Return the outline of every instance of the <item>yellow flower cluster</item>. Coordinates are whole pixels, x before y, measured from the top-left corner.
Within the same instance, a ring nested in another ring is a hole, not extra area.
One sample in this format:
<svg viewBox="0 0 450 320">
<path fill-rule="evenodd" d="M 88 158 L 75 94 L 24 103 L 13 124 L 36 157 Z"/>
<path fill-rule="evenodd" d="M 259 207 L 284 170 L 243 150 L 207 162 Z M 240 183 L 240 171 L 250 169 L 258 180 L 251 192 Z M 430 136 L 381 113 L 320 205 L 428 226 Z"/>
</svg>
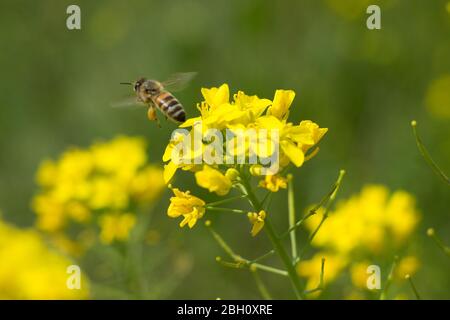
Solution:
<svg viewBox="0 0 450 320">
<path fill-rule="evenodd" d="M 262 158 L 271 156 L 275 151 L 275 143 L 279 144 L 280 152 L 278 163 L 281 170 L 292 163 L 299 168 L 304 162 L 307 151 L 317 144 L 327 131 L 311 121 L 307 120 L 295 125 L 287 120 L 292 102 L 295 96 L 295 92 L 291 90 L 277 90 L 272 101 L 268 99 L 262 99 L 255 95 L 249 96 L 240 90 L 230 102 L 229 86 L 224 84 L 218 88 L 201 89 L 204 101 L 198 105 L 201 116 L 186 120 L 179 128 L 191 128 L 190 135 L 191 139 L 197 129 L 197 124 L 201 123 L 201 134 L 210 129 L 218 130 L 223 133 L 226 129 L 232 132 L 241 132 L 245 130 L 255 130 L 258 139 L 245 139 L 243 149 L 247 158 L 253 153 Z M 193 164 L 195 159 L 203 154 L 211 152 L 211 147 L 216 145 L 217 141 L 203 141 L 200 147 L 194 148 L 194 142 L 192 142 L 192 149 L 181 155 L 177 159 L 173 159 L 173 152 L 176 145 L 188 137 L 180 134 L 174 136 L 168 145 L 163 156 L 163 161 L 166 162 L 164 173 L 166 184 L 170 181 L 178 169 L 195 171 L 198 185 L 223 196 L 230 190 L 232 180 L 219 170 L 217 164 Z M 285 188 L 287 184 L 278 182 L 275 176 L 270 181 L 276 181 L 276 184 L 262 182 L 261 186 L 266 187 L 272 191 L 277 191 L 280 187 Z M 235 137 L 234 150 L 229 150 L 225 157 L 236 157 L 240 155 L 238 150 L 239 140 Z M 252 174 L 259 175 L 263 164 L 253 164 L 249 169 Z M 269 133 L 275 131 L 279 134 L 276 142 L 270 134 L 262 136 L 260 128 Z M 185 164 L 179 159 L 190 160 L 191 164 Z M 226 164 L 227 168 L 238 166 L 235 164 Z M 227 144 L 223 140 L 221 148 L 226 148 Z"/>
<path fill-rule="evenodd" d="M 37 182 L 40 188 L 39 192 L 33 199 L 32 206 L 37 215 L 37 225 L 39 229 L 52 234 L 57 242 L 66 247 L 71 247 L 71 243 L 64 235 L 64 231 L 75 225 L 99 225 L 101 234 L 100 239 L 105 243 L 110 243 L 115 240 L 126 240 L 130 231 L 135 223 L 135 216 L 130 213 L 140 206 L 151 203 L 156 199 L 165 187 L 162 170 L 147 163 L 146 146 L 143 138 L 120 136 L 108 142 L 96 142 L 87 149 L 72 148 L 68 150 L 61 155 L 57 161 L 47 160 L 42 163 L 37 172 Z M 77 236 L 84 238 L 91 238 L 85 230 Z"/>
<path fill-rule="evenodd" d="M 379 185 L 368 185 L 363 188 L 360 194 L 352 196 L 348 200 L 338 203 L 335 211 L 330 213 L 328 218 L 323 224 L 312 241 L 312 245 L 324 251 L 315 255 L 312 260 L 301 262 L 298 267 L 299 274 L 308 278 L 308 287 L 312 289 L 317 283 L 320 272 L 320 257 L 327 256 L 325 278 L 331 282 L 345 267 L 349 266 L 353 283 L 356 287 L 365 288 L 368 275 L 366 271 L 368 265 L 378 263 L 372 259 L 380 259 L 386 254 L 386 250 L 390 250 L 391 258 L 396 254 L 397 250 L 403 246 L 414 230 L 419 220 L 419 214 L 416 209 L 414 197 L 405 191 L 395 191 L 391 195 L 386 187 Z M 411 274 L 418 268 L 418 260 L 414 257 L 405 257 L 398 262 L 397 275 L 407 272 Z M 305 226 L 313 233 L 322 219 L 323 212 L 319 212 L 305 221 Z"/>
<path fill-rule="evenodd" d="M 89 285 L 87 280 L 82 275 L 80 289 L 69 289 L 67 286 L 67 280 L 70 275 L 66 269 L 73 263 L 65 257 L 48 248 L 43 240 L 36 231 L 29 229 L 19 229 L 0 221 L 0 299 L 84 299 L 88 298 L 89 292 Z"/>
<path fill-rule="evenodd" d="M 319 142 L 328 130 L 308 120 L 295 124 L 288 122 L 289 111 L 296 92 L 290 90 L 277 90 L 272 101 L 255 95 L 250 96 L 241 91 L 236 92 L 231 102 L 228 84 L 224 84 L 219 87 L 201 89 L 204 100 L 197 106 L 201 116 L 189 119 L 180 125 L 188 134 L 177 132 L 173 135 L 164 152 L 163 160 L 166 164 L 164 168 L 164 181 L 169 183 L 178 169 L 194 172 L 196 181 L 199 186 L 220 196 L 226 196 L 242 174 L 248 173 L 261 178 L 268 164 L 260 159 L 267 159 L 276 153 L 276 166 L 278 171 L 261 179 L 259 186 L 274 192 L 287 187 L 287 180 L 279 173 L 290 164 L 299 167 L 317 152 L 317 146 L 310 154 L 306 153 Z M 204 209 L 199 211 L 201 200 L 174 188 L 175 195 L 168 212 L 170 217 L 185 216 L 181 226 L 187 223 L 191 228 L 204 213 Z M 262 228 L 264 217 L 255 213 L 255 217 L 249 216 L 254 227 L 253 235 Z M 255 136 L 238 137 L 241 132 L 254 132 Z M 220 138 L 208 136 L 209 131 L 220 132 Z M 206 161 L 204 157 L 205 153 L 218 161 Z M 187 149 L 178 147 L 183 143 L 189 145 Z M 199 142 L 194 141 L 199 134 L 201 138 Z M 244 163 L 237 161 L 237 158 L 244 159 Z M 258 160 L 249 161 L 255 155 Z M 193 200 L 195 204 L 185 204 Z M 263 222 L 253 224 L 258 219 Z M 184 204 L 178 205 L 179 200 Z"/>
</svg>

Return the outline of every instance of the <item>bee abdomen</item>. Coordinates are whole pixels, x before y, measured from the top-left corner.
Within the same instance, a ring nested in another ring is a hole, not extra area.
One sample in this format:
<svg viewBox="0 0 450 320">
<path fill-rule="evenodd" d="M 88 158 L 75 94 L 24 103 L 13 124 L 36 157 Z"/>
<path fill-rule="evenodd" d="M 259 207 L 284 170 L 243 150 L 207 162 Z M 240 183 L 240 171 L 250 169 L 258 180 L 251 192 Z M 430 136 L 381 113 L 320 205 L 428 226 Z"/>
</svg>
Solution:
<svg viewBox="0 0 450 320">
<path fill-rule="evenodd" d="M 186 117 L 185 112 L 181 104 L 174 96 L 167 92 L 162 92 L 155 100 L 156 104 L 159 106 L 162 112 L 172 119 L 179 122 L 184 122 Z"/>
</svg>

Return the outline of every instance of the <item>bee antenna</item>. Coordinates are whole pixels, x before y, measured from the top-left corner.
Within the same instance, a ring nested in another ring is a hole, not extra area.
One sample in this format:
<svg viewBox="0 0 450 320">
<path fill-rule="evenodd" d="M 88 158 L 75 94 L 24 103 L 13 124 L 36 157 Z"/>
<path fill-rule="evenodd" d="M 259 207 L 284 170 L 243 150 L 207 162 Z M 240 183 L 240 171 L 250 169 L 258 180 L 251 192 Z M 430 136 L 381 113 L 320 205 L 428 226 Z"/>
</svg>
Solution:
<svg viewBox="0 0 450 320">
<path fill-rule="evenodd" d="M 132 83 L 130 82 L 122 82 L 119 84 L 126 85 L 132 85 Z"/>
</svg>

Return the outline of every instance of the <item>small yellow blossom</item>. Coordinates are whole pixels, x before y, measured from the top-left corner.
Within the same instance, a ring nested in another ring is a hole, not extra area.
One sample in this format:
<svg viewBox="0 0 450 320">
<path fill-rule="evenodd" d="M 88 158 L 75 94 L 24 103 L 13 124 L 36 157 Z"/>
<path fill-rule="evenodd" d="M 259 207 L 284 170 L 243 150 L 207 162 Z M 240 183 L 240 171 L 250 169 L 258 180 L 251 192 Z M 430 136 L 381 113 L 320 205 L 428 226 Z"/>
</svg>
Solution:
<svg viewBox="0 0 450 320">
<path fill-rule="evenodd" d="M 234 168 L 227 169 L 225 176 L 231 181 L 235 181 L 239 176 L 239 171 Z"/>
<path fill-rule="evenodd" d="M 168 216 L 172 218 L 176 218 L 182 215 L 184 218 L 180 224 L 180 227 L 184 227 L 187 223 L 190 229 L 195 225 L 198 219 L 202 218 L 205 212 L 205 202 L 199 198 L 191 195 L 189 191 L 183 192 L 176 188 L 171 189 L 173 190 L 175 196 L 170 198 L 170 204 L 167 212 Z"/>
<path fill-rule="evenodd" d="M 229 178 L 225 175 L 223 175 L 220 171 L 213 168 L 207 165 L 205 165 L 201 171 L 197 171 L 195 174 L 196 181 L 198 185 L 209 190 L 209 192 L 215 192 L 217 195 L 222 196 L 226 195 L 230 190 L 232 184 Z"/>
<path fill-rule="evenodd" d="M 272 105 L 268 110 L 268 114 L 277 117 L 278 119 L 282 119 L 287 118 L 289 109 L 295 97 L 295 92 L 291 90 L 276 90 Z"/>
<path fill-rule="evenodd" d="M 225 103 L 229 103 L 229 88 L 227 84 L 223 84 L 218 88 L 214 87 L 210 89 L 204 88 L 201 89 L 201 92 L 207 104 L 213 108 L 217 108 Z"/>
<path fill-rule="evenodd" d="M 124 241 L 128 239 L 131 230 L 136 222 L 136 218 L 134 214 L 128 213 L 124 213 L 120 214 L 116 213 L 109 214 L 103 214 L 99 220 L 100 230 L 101 228 L 100 239 L 104 244 L 110 244 L 116 240 L 120 241 Z"/>
<path fill-rule="evenodd" d="M 66 286 L 68 275 L 66 271 L 69 266 L 73 264 L 69 259 L 46 246 L 45 242 L 36 231 L 29 229 L 20 229 L 0 221 L 0 299 L 86 299 L 89 295 L 89 283 L 87 278 L 82 274 L 80 290 L 71 290 Z"/>
<path fill-rule="evenodd" d="M 414 275 L 420 267 L 420 263 L 417 257 L 413 256 L 407 256 L 400 259 L 395 270 L 395 276 L 399 279 L 403 280 L 404 279 L 406 275 Z"/>
<path fill-rule="evenodd" d="M 278 192 L 280 188 L 285 189 L 287 188 L 287 179 L 278 175 L 266 175 L 264 179 L 259 182 L 259 186 L 265 188 L 270 191 L 273 192 Z"/>
<path fill-rule="evenodd" d="M 254 237 L 255 236 L 261 231 L 264 226 L 266 216 L 266 212 L 262 209 L 259 213 L 253 212 L 249 212 L 248 215 L 249 220 L 252 225 L 251 235 Z"/>
</svg>

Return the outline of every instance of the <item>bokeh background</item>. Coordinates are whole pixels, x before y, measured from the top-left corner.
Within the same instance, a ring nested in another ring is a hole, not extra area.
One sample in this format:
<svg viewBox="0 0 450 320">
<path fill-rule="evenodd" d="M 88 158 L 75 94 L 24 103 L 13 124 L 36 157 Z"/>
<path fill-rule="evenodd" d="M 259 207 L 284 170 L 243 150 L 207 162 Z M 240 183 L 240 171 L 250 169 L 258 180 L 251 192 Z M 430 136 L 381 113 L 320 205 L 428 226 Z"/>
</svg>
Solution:
<svg viewBox="0 0 450 320">
<path fill-rule="evenodd" d="M 271 99 L 275 89 L 292 89 L 298 92 L 290 116 L 292 120 L 311 119 L 329 129 L 317 158 L 295 171 L 297 207 L 303 209 L 320 199 L 335 179 L 340 168 L 346 169 L 347 174 L 338 198 L 345 198 L 358 191 L 367 183 L 383 184 L 392 190 L 403 189 L 414 195 L 422 218 L 411 244 L 422 263 L 414 281 L 424 297 L 441 299 L 450 298 L 450 279 L 448 259 L 424 233 L 432 225 L 446 243 L 450 243 L 449 220 L 450 199 L 448 186 L 435 176 L 419 155 L 410 124 L 413 119 L 418 121 L 420 134 L 431 154 L 446 173 L 450 171 L 450 2 L 443 0 L 430 1 L 412 0 L 376 1 L 361 0 L 281 1 L 198 1 L 184 0 L 162 1 L 75 1 L 81 8 L 82 29 L 70 31 L 66 27 L 66 9 L 73 1 L 7 1 L 0 3 L 0 151 L 0 207 L 4 220 L 20 227 L 32 227 L 36 217 L 31 208 L 31 199 L 36 192 L 35 173 L 42 159 L 55 157 L 70 146 L 88 147 L 96 139 L 108 140 L 120 134 L 146 137 L 150 161 L 162 166 L 161 155 L 175 125 L 162 119 L 161 129 L 148 121 L 144 109 L 129 110 L 113 109 L 109 105 L 130 91 L 118 82 L 132 81 L 141 76 L 163 79 L 174 72 L 197 71 L 198 75 L 187 89 L 176 95 L 186 108 L 188 116 L 197 116 L 195 104 L 202 100 L 200 88 L 229 83 L 232 92 L 239 90 Z M 215 262 L 214 257 L 223 253 L 205 228 L 180 229 L 175 221 L 166 217 L 169 189 L 153 209 L 152 228 L 158 232 L 158 244 L 144 248 L 146 260 L 151 264 L 149 286 L 154 298 L 259 298 L 258 293 L 248 271 L 224 268 Z M 227 217 L 217 219 L 216 228 L 242 255 L 255 257 L 270 247 L 264 236 L 250 238 L 248 231 L 249 226 Z M 280 192 L 273 197 L 272 216 L 279 231 L 286 227 L 286 193 Z M 369 4 L 379 4 L 382 11 L 382 30 L 366 29 L 366 9 Z M 275 297 L 290 298 L 288 281 L 266 274 L 265 279 Z M 179 267 L 189 271 L 174 282 L 165 270 L 169 254 L 182 257 Z M 193 177 L 185 175 L 178 178 L 177 183 L 207 199 L 212 197 L 196 186 Z M 111 292 L 96 291 L 92 297 L 115 297 Z"/>
</svg>

